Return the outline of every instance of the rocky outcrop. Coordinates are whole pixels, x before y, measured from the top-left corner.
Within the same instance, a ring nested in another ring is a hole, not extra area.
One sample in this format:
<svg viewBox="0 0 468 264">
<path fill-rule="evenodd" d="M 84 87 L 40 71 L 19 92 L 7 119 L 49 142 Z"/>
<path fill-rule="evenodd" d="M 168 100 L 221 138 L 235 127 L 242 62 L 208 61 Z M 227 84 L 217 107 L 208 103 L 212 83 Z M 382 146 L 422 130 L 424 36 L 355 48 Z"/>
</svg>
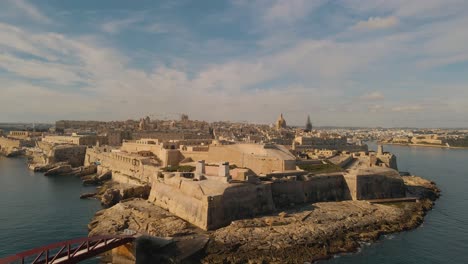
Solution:
<svg viewBox="0 0 468 264">
<path fill-rule="evenodd" d="M 151 190 L 150 186 L 144 185 L 134 185 L 117 183 L 113 182 L 110 182 L 104 186 L 100 191 L 101 203 L 104 207 L 110 207 L 120 202 L 120 201 L 129 199 L 136 198 L 148 199 L 149 194 Z"/>
<path fill-rule="evenodd" d="M 118 203 L 122 198 L 122 197 L 119 190 L 117 189 L 107 189 L 101 196 L 101 204 L 105 207 L 110 207 Z"/>
<path fill-rule="evenodd" d="M 91 198 L 97 195 L 97 193 L 84 193 L 80 195 L 80 199 L 84 199 Z"/>
<path fill-rule="evenodd" d="M 73 170 L 71 166 L 69 165 L 60 165 L 48 170 L 48 171 L 44 173 L 44 176 L 56 176 L 70 174 Z"/>
<path fill-rule="evenodd" d="M 111 180 L 112 176 L 112 172 L 111 171 L 107 171 L 98 175 L 94 175 L 87 177 L 82 177 L 83 185 L 101 185 L 105 182 Z M 94 171 L 95 174 L 97 171 L 97 167 Z M 94 166 L 95 168 L 95 165 L 91 165 L 89 166 Z"/>
<path fill-rule="evenodd" d="M 33 171 L 36 172 L 46 172 L 54 168 L 59 166 L 68 165 L 68 163 L 66 162 L 61 162 L 59 163 L 46 164 L 30 163 L 28 164 L 28 168 Z"/>
<path fill-rule="evenodd" d="M 427 180 L 417 176 L 402 176 L 406 187 L 406 196 L 422 198 L 422 199 L 427 198 L 434 201 L 440 196 L 440 191 L 434 182 Z"/>
<path fill-rule="evenodd" d="M 88 226 L 90 236 L 110 234 L 119 234 L 125 229 L 130 229 L 154 236 L 165 237 L 172 237 L 186 235 L 196 234 L 198 229 L 179 218 L 143 199 L 136 199 L 134 200 L 120 203 L 108 209 L 97 212 L 95 216 Z"/>
<path fill-rule="evenodd" d="M 112 171 L 107 171 L 105 172 L 104 172 L 97 176 L 97 180 L 101 182 L 109 180 L 111 180 L 112 176 Z"/>
</svg>

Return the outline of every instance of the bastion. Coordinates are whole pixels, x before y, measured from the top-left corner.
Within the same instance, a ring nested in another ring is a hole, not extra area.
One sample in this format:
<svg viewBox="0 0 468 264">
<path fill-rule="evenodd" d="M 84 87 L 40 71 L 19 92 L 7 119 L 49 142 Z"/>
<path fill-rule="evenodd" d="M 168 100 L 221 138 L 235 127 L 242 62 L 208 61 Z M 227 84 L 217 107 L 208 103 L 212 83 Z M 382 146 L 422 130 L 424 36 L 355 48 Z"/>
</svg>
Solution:
<svg viewBox="0 0 468 264">
<path fill-rule="evenodd" d="M 247 181 L 236 181 L 231 179 L 231 172 L 225 163 L 219 165 L 219 175 L 206 175 L 204 167 L 204 161 L 200 161 L 194 174 L 188 173 L 165 173 L 153 182 L 149 198 L 150 201 L 189 222 L 205 230 L 212 230 L 227 225 L 234 220 L 250 218 L 307 203 L 353 200 L 364 200 L 405 197 L 405 187 L 402 179 L 394 169 L 380 167 L 374 167 L 352 171 L 348 173 L 338 173 L 311 175 L 289 176 L 282 178 L 268 179 L 263 177 L 249 176 Z"/>
</svg>

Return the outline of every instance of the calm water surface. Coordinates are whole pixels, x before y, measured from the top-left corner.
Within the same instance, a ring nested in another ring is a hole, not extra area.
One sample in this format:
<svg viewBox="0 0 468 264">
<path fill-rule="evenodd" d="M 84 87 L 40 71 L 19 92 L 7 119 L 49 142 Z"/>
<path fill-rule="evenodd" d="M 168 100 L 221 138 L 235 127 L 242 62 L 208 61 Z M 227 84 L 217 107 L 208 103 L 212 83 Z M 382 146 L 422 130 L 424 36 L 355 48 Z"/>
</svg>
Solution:
<svg viewBox="0 0 468 264">
<path fill-rule="evenodd" d="M 411 172 L 436 182 L 442 191 L 442 197 L 436 202 L 436 206 L 427 216 L 423 225 L 415 230 L 387 236 L 374 244 L 366 246 L 358 253 L 338 256 L 330 260 L 321 262 L 322 264 L 375 263 L 409 264 L 424 263 L 468 263 L 468 150 L 450 150 L 435 148 L 392 146 L 386 146 L 385 149 L 397 155 L 400 170 Z M 27 171 L 25 159 L 7 159 L 0 156 L 0 258 L 14 253 L 54 242 L 87 235 L 87 224 L 95 212 L 101 208 L 96 200 L 79 200 L 80 193 L 94 190 L 82 187 L 79 179 L 74 177 L 46 177 L 39 173 Z M 375 144 L 370 144 L 370 149 L 376 149 Z"/>
<path fill-rule="evenodd" d="M 80 200 L 79 195 L 84 192 L 91 192 L 96 189 L 92 187 L 83 187 L 79 178 L 71 176 L 57 177 L 46 177 L 42 174 L 28 171 L 25 158 L 6 158 L 0 156 L 0 258 L 26 250 L 56 242 L 87 236 L 87 224 L 96 211 L 100 209 L 100 203 L 95 200 Z"/>
<path fill-rule="evenodd" d="M 399 170 L 409 171 L 416 175 L 435 181 L 442 191 L 442 196 L 436 203 L 435 207 L 428 213 L 422 226 L 412 231 L 387 236 L 376 243 L 363 247 L 359 253 L 338 256 L 330 260 L 321 262 L 321 264 L 386 263 L 398 264 L 441 263 L 468 263 L 468 149 L 449 149 L 417 147 L 393 146 L 384 146 L 384 150 L 397 154 Z M 369 144 L 370 149 L 376 149 L 375 144 Z"/>
</svg>

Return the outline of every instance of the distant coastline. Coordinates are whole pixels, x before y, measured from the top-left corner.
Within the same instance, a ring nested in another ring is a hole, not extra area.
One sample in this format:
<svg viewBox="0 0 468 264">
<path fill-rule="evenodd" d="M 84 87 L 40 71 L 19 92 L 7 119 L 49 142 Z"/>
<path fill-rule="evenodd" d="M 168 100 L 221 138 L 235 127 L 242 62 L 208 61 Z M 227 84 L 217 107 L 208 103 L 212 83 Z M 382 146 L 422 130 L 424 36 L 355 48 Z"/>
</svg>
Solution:
<svg viewBox="0 0 468 264">
<path fill-rule="evenodd" d="M 441 148 L 452 149 L 468 149 L 468 147 L 458 147 L 442 145 L 424 144 L 403 143 L 401 143 L 383 142 L 378 142 L 378 144 L 387 145 L 392 145 L 407 146 L 412 147 L 410 146 L 423 147 Z"/>
</svg>

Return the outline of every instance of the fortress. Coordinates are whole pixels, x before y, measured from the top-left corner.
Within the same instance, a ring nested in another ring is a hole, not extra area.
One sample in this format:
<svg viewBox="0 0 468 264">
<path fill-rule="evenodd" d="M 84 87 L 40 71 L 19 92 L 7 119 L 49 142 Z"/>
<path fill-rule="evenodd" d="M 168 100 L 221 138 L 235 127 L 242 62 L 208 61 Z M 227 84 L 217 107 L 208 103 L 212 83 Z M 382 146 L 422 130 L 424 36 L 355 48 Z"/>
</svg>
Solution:
<svg viewBox="0 0 468 264">
<path fill-rule="evenodd" d="M 310 173 L 297 167 L 298 159 L 283 146 L 268 144 L 222 144 L 218 141 L 188 140 L 161 141 L 154 139 L 142 139 L 124 142 L 120 150 L 103 147 L 88 148 L 86 152 L 85 165 L 98 164 L 98 172 L 112 171 L 112 179 L 122 183 L 151 186 L 149 201 L 183 219 L 205 230 L 212 230 L 229 224 L 234 220 L 263 215 L 297 204 L 327 201 L 360 200 L 405 197 L 405 190 L 403 182 L 397 171 L 385 166 L 360 167 L 347 171 L 331 173 Z"/>
</svg>

